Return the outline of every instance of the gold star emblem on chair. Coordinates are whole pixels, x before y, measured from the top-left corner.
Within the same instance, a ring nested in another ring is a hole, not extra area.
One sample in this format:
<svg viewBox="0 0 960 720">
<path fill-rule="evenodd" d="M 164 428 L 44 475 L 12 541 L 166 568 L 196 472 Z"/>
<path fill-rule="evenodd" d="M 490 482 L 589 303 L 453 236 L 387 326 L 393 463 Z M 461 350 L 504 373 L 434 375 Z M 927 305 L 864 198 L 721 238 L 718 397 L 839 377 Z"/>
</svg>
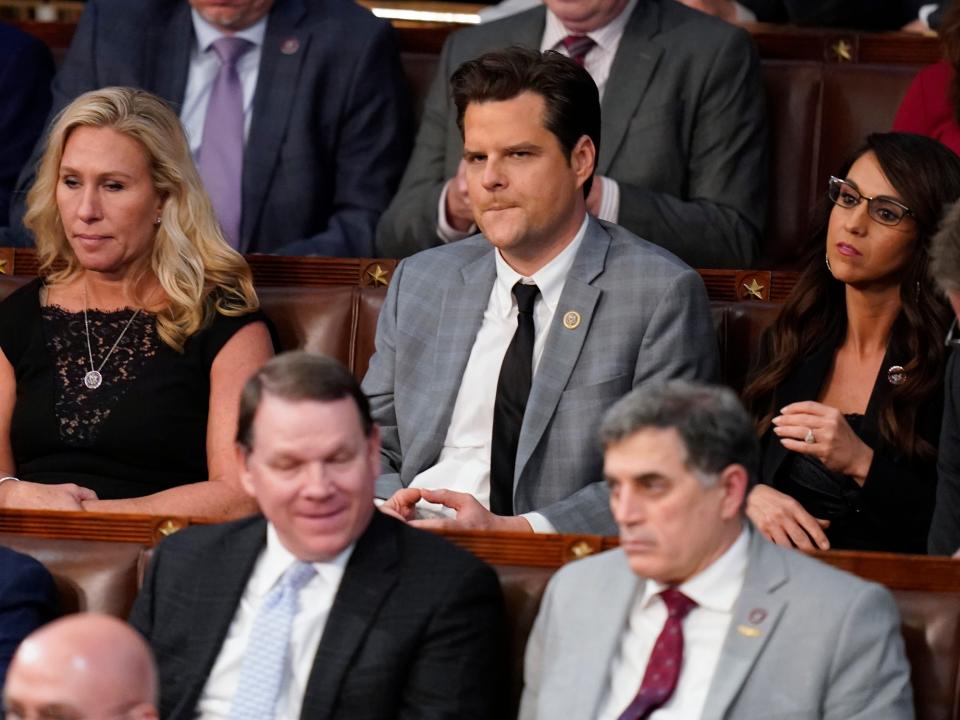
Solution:
<svg viewBox="0 0 960 720">
<path fill-rule="evenodd" d="M 7 260 L 3 259 L 0 259 L 0 274 L 7 274 L 7 264 L 8 266 Z"/>
<path fill-rule="evenodd" d="M 851 44 L 842 39 L 834 43 L 831 47 L 835 57 L 838 62 L 848 62 L 852 61 L 852 48 Z"/>
<path fill-rule="evenodd" d="M 747 296 L 762 300 L 764 299 L 762 292 L 765 286 L 759 283 L 755 276 L 748 285 L 748 283 L 743 283 L 743 287 L 747 294 Z"/>
<path fill-rule="evenodd" d="M 384 286 L 388 285 L 389 275 L 378 263 L 370 269 L 368 269 L 366 274 L 371 280 L 371 284 L 375 287 Z"/>
</svg>

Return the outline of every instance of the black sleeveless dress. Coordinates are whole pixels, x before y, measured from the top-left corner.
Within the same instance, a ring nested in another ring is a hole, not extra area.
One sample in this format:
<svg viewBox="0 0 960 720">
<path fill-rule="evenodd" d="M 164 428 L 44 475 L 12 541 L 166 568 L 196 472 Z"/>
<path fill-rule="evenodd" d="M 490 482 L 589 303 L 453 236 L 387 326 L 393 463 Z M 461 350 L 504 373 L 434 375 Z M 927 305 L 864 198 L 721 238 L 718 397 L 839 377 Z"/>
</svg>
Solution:
<svg viewBox="0 0 960 720">
<path fill-rule="evenodd" d="M 207 479 L 206 439 L 211 366 L 218 352 L 241 327 L 267 318 L 259 311 L 240 317 L 216 316 L 212 323 L 188 339 L 181 354 L 169 347 L 157 335 L 154 315 L 138 313 L 101 370 L 102 384 L 94 390 L 85 386 L 84 377 L 91 368 L 83 313 L 70 312 L 56 306 L 40 306 L 41 279 L 21 287 L 0 304 L 0 347 L 15 370 L 17 390 L 10 435 L 17 473 L 21 479 L 41 483 L 73 482 L 96 491 L 100 499 L 118 499 L 142 496 L 173 487 Z M 87 313 L 94 367 L 98 368 L 134 313 L 132 309 L 105 312 L 92 310 Z"/>
</svg>

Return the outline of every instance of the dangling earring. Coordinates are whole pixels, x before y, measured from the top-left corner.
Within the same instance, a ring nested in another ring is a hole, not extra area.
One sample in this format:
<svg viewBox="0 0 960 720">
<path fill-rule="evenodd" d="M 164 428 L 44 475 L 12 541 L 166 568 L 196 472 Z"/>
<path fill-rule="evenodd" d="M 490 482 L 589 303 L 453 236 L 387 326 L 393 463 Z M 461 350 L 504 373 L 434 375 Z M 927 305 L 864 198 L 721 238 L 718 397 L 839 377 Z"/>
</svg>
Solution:
<svg viewBox="0 0 960 720">
<path fill-rule="evenodd" d="M 832 267 L 831 267 L 828 254 L 825 254 L 825 263 L 828 270 L 831 274 L 833 274 Z"/>
</svg>

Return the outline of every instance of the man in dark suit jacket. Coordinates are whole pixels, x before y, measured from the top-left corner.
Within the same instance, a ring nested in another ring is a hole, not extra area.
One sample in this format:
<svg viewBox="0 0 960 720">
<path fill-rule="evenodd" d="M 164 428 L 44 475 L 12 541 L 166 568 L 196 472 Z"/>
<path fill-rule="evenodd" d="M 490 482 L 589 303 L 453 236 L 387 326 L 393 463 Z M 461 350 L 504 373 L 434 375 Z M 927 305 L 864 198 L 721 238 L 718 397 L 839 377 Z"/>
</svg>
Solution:
<svg viewBox="0 0 960 720">
<path fill-rule="evenodd" d="M 498 675 L 502 601 L 496 577 L 488 566 L 442 539 L 410 527 L 373 509 L 373 488 L 379 465 L 379 433 L 370 416 L 368 403 L 350 373 L 333 360 L 302 352 L 275 357 L 246 385 L 238 429 L 243 485 L 257 500 L 264 515 L 222 525 L 190 528 L 159 545 L 130 619 L 153 646 L 161 677 L 161 717 L 192 718 L 196 712 L 261 717 L 339 718 L 349 720 L 384 718 L 494 718 L 496 697 L 503 695 Z M 254 622 L 270 610 L 270 596 L 296 566 L 309 565 L 318 573 L 299 590 L 299 607 L 287 635 L 287 668 L 273 698 L 257 711 L 248 702 L 241 679 L 274 637 L 264 640 Z"/>
<path fill-rule="evenodd" d="M 0 546 L 0 689 L 4 684 L 8 667 L 19 643 L 30 633 L 56 615 L 58 606 L 56 591 L 52 577 L 42 564 L 30 557 Z"/>
<path fill-rule="evenodd" d="M 49 50 L 41 41 L 10 25 L 0 23 L 0 227 L 7 224 L 10 199 L 21 168 L 28 158 L 42 130 L 44 120 L 50 108 L 51 99 L 49 85 L 54 73 L 54 63 Z"/>
<path fill-rule="evenodd" d="M 635 0 L 633 7 L 625 0 L 586 2 L 545 0 L 545 5 L 508 18 L 455 33 L 447 41 L 426 104 L 414 151 L 398 192 L 377 228 L 378 253 L 402 258 L 420 250 L 454 238 L 439 226 L 439 204 L 446 186 L 445 203 L 454 195 L 463 146 L 447 81 L 457 66 L 486 52 L 516 45 L 543 50 L 547 34 L 553 40 L 554 21 L 562 24 L 559 32 L 586 33 L 600 43 L 585 55 L 584 65 L 597 81 L 594 53 L 608 54 L 598 62 L 609 71 L 602 94 L 602 127 L 596 171 L 599 179 L 591 196 L 610 193 L 610 180 L 619 187 L 619 212 L 614 216 L 603 213 L 604 201 L 588 203 L 588 209 L 601 219 L 615 222 L 642 238 L 666 248 L 693 267 L 749 267 L 757 258 L 766 205 L 767 171 L 767 129 L 757 53 L 746 31 L 669 0 Z M 610 56 L 617 23 L 625 21 L 614 56 Z"/>
<path fill-rule="evenodd" d="M 295 255 L 372 256 L 374 224 L 394 193 L 408 155 L 410 130 L 406 88 L 391 27 L 349 0 L 246 0 L 233 8 L 209 10 L 210 0 L 88 0 L 66 59 L 55 80 L 53 112 L 57 112 L 82 92 L 108 85 L 138 86 L 165 98 L 184 118 L 184 101 L 190 99 L 191 67 L 208 50 L 198 47 L 191 8 L 226 34 L 249 27 L 267 16 L 243 156 L 240 251 Z M 38 147 L 18 186 L 11 213 L 13 244 L 30 244 L 30 237 L 20 225 L 33 166 L 41 151 Z"/>
</svg>

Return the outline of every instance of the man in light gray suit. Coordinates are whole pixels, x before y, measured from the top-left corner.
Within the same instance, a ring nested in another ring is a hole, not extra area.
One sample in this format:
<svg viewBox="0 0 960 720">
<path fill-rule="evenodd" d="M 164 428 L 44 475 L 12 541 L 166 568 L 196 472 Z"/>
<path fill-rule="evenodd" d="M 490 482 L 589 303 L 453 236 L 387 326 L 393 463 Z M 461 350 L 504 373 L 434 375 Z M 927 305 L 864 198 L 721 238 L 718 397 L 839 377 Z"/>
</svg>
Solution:
<svg viewBox="0 0 960 720">
<path fill-rule="evenodd" d="M 590 718 L 601 720 L 756 720 L 909 720 L 915 715 L 897 608 L 887 590 L 767 541 L 750 526 L 743 513 L 744 496 L 757 471 L 759 452 L 751 420 L 730 389 L 680 381 L 634 390 L 609 411 L 599 432 L 605 448 L 604 471 L 611 490 L 611 507 L 620 530 L 621 548 L 563 567 L 548 587 L 527 648 L 521 719 Z"/>
<path fill-rule="evenodd" d="M 604 410 L 637 384 L 674 377 L 712 377 L 717 363 L 716 342 L 704 286 L 698 274 L 672 255 L 618 227 L 587 218 L 586 207 L 599 141 L 600 109 L 596 86 L 582 67 L 558 53 L 513 48 L 464 63 L 452 80 L 465 140 L 465 157 L 471 202 L 482 235 L 424 252 L 399 263 L 380 315 L 375 353 L 363 385 L 382 433 L 383 472 L 376 492 L 392 513 L 427 526 L 598 533 L 615 532 L 601 475 L 601 457 L 593 435 Z M 415 520 L 417 503 L 424 504 L 453 518 Z M 521 310 L 521 295 L 531 303 Z"/>
<path fill-rule="evenodd" d="M 470 235 L 471 216 L 462 161 L 462 143 L 448 81 L 456 66 L 485 52 L 517 45 L 541 50 L 556 49 L 580 60 L 599 86 L 603 110 L 602 143 L 597 163 L 598 178 L 588 199 L 588 211 L 671 251 L 693 267 L 749 267 L 757 258 L 766 205 L 767 171 L 767 133 L 758 55 L 746 31 L 669 0 L 544 0 L 544 5 L 511 17 L 457 32 L 448 38 L 426 104 L 413 154 L 398 192 L 377 226 L 377 249 L 383 256 L 398 257 Z"/>
</svg>

